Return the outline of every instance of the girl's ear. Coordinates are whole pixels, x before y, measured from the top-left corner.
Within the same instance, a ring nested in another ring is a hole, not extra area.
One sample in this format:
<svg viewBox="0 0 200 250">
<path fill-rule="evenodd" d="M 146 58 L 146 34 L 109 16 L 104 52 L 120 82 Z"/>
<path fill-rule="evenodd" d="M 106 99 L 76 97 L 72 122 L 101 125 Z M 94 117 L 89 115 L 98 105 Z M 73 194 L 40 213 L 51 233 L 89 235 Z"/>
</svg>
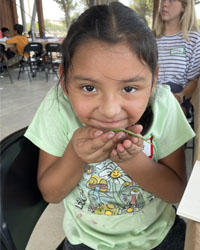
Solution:
<svg viewBox="0 0 200 250">
<path fill-rule="evenodd" d="M 155 73 L 153 82 L 152 87 L 152 91 L 151 94 L 156 86 L 157 82 L 157 81 L 159 70 L 159 64 L 157 67 L 156 73 Z"/>
<path fill-rule="evenodd" d="M 65 85 L 63 75 L 63 69 L 61 65 L 60 64 L 58 72 L 59 74 L 60 80 L 60 84 L 62 88 L 64 93 L 65 93 L 66 96 L 68 96 L 68 92 Z"/>
</svg>

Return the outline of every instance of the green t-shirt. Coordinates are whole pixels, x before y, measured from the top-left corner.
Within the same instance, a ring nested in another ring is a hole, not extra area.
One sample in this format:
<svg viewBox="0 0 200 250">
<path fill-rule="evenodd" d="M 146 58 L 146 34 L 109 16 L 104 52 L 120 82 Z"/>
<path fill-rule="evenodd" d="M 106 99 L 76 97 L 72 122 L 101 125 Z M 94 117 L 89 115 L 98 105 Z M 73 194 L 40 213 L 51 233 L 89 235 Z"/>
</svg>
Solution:
<svg viewBox="0 0 200 250">
<path fill-rule="evenodd" d="M 103 162 L 86 165 L 82 178 L 76 188 L 64 199 L 65 213 L 63 225 L 66 236 L 72 244 L 78 244 L 82 243 L 96 250 L 146 250 L 154 248 L 161 243 L 167 234 L 174 222 L 175 216 L 175 212 L 172 206 L 161 200 L 150 193 L 145 191 L 132 179 L 115 163 L 108 159 Z M 187 121 L 178 103 L 171 93 L 169 86 L 157 86 L 150 100 L 150 104 L 153 112 L 153 122 L 148 132 L 144 137 L 152 142 L 153 146 L 144 142 L 143 152 L 155 162 L 165 157 L 173 152 L 193 137 L 194 133 Z M 83 126 L 74 113 L 68 98 L 63 93 L 61 88 L 52 88 L 40 106 L 25 135 L 29 139 L 40 148 L 50 154 L 61 157 L 75 130 L 81 126 Z"/>
</svg>

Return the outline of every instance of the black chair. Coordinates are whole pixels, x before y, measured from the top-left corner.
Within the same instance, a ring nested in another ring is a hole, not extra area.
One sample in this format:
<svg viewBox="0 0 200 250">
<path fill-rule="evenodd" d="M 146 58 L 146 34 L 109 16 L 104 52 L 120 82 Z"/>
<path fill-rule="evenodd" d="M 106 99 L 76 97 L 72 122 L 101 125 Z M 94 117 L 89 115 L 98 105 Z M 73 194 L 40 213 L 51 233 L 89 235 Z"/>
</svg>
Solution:
<svg viewBox="0 0 200 250">
<path fill-rule="evenodd" d="M 47 82 L 48 80 L 48 74 L 55 74 L 59 80 L 58 71 L 58 69 L 61 62 L 61 44 L 57 43 L 48 43 L 45 45 L 46 53 L 46 64 L 47 72 L 46 70 L 47 78 Z"/>
<path fill-rule="evenodd" d="M 3 75 L 5 71 L 6 71 L 10 79 L 11 83 L 13 83 L 12 77 L 9 71 L 9 70 L 6 59 L 5 52 L 5 45 L 1 44 L 0 45 L 0 74 L 2 74 Z"/>
<path fill-rule="evenodd" d="M 37 170 L 39 149 L 26 138 L 23 135 L 27 128 L 23 128 L 7 137 L 0 142 L 1 162 L 0 161 L 1 183 L 1 201 L 0 206 L 1 226 L 0 231 L 1 245 L 0 250 L 24 250 L 28 242 L 32 232 L 38 220 L 48 204 L 42 197 L 37 185 Z M 61 250 L 63 246 L 63 240 L 57 249 L 57 250 Z"/>
<path fill-rule="evenodd" d="M 24 72 L 24 68 L 27 71 L 29 80 L 32 81 L 32 77 L 36 77 L 38 71 L 43 70 L 45 73 L 45 77 L 46 75 L 44 61 L 45 52 L 43 52 L 43 47 L 41 43 L 31 42 L 26 45 L 24 49 L 24 54 L 25 52 L 29 54 L 29 56 L 27 59 L 24 55 L 20 63 L 20 67 L 18 75 L 18 80 L 20 79 L 20 75 L 23 70 Z"/>
</svg>

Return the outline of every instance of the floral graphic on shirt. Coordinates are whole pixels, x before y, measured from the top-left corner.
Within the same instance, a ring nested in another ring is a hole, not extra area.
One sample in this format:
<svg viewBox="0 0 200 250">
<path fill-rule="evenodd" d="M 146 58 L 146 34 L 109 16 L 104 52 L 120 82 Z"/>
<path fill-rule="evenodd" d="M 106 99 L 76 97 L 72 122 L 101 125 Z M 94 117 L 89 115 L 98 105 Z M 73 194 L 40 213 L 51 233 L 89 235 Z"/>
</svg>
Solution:
<svg viewBox="0 0 200 250">
<path fill-rule="evenodd" d="M 113 183 L 120 184 L 122 185 L 124 182 L 132 180 L 124 173 L 122 169 L 118 167 L 118 165 L 113 162 L 110 162 L 99 174 L 99 176 L 105 179 L 109 182 L 112 181 Z"/>
<path fill-rule="evenodd" d="M 110 160 L 105 161 L 94 165 L 88 165 L 85 170 L 83 177 L 78 187 L 79 189 L 79 196 L 76 200 L 75 206 L 81 209 L 86 209 L 92 213 L 102 215 L 116 215 L 130 213 L 134 214 L 142 209 L 145 205 L 153 200 L 154 196 L 146 192 L 138 185 L 115 163 Z"/>
<path fill-rule="evenodd" d="M 97 207 L 96 208 L 94 211 L 95 214 L 104 215 L 117 215 L 119 213 L 119 209 L 116 206 L 116 205 L 110 203 L 108 204 L 102 204 Z"/>
</svg>

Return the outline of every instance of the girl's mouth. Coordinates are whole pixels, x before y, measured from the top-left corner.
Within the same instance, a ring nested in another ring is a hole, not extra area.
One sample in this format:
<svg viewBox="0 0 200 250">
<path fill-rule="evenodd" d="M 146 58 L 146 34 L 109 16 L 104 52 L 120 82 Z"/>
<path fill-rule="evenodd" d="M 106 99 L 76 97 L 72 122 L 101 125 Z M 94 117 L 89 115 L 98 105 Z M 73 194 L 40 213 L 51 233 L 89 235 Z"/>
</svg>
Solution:
<svg viewBox="0 0 200 250">
<path fill-rule="evenodd" d="M 93 122 L 96 125 L 94 126 L 99 128 L 100 129 L 104 129 L 102 130 L 109 129 L 114 129 L 118 128 L 123 127 L 125 128 L 128 124 L 127 123 L 127 119 L 118 120 L 114 121 L 110 121 L 98 120 L 94 119 Z"/>
<path fill-rule="evenodd" d="M 163 10 L 162 12 L 161 10 L 162 15 L 164 15 L 168 14 L 168 12 Z"/>
</svg>

